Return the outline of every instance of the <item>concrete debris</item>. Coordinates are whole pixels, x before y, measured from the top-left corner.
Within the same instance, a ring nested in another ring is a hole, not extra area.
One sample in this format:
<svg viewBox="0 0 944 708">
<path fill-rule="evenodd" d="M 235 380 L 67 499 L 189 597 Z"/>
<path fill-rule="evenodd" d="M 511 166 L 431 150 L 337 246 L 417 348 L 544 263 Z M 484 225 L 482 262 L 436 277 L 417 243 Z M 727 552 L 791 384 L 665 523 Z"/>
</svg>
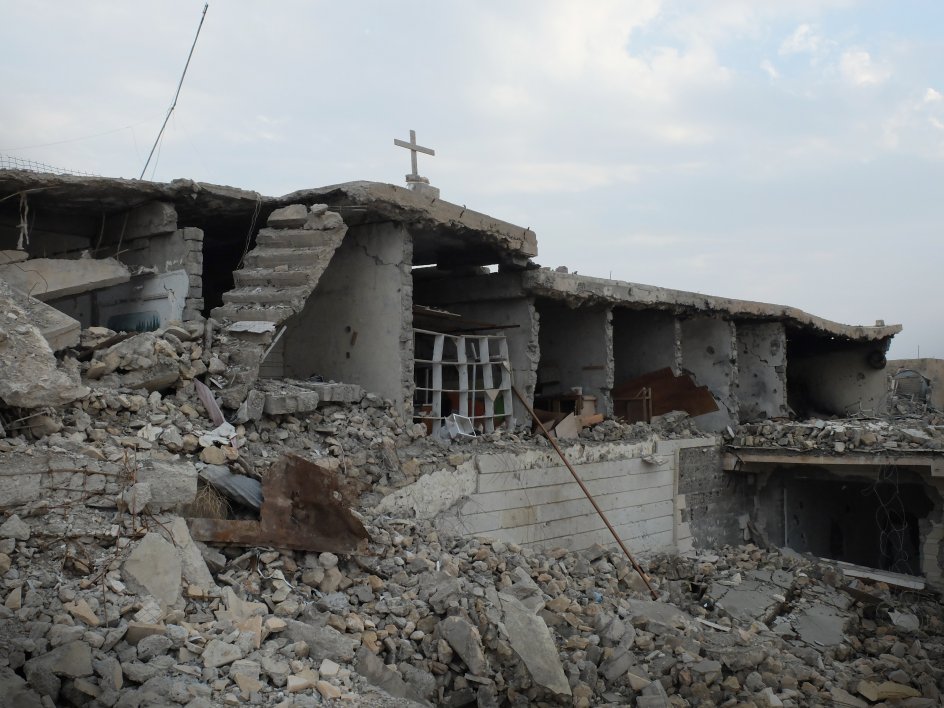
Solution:
<svg viewBox="0 0 944 708">
<path fill-rule="evenodd" d="M 923 416 L 891 419 L 838 419 L 834 420 L 812 419 L 804 421 L 771 421 L 741 425 L 728 442 L 734 447 L 753 448 L 781 448 L 798 451 L 820 451 L 828 454 L 857 453 L 897 453 L 918 450 L 944 451 L 944 413 L 926 410 Z"/>
<path fill-rule="evenodd" d="M 58 363 L 49 344 L 26 311 L 16 303 L 12 290 L 6 282 L 0 280 L 0 374 L 0 401 L 8 406 L 23 408 L 38 408 L 48 406 L 61 406 L 86 396 L 89 390 L 81 384 L 76 368 Z"/>
<path fill-rule="evenodd" d="M 288 694 L 316 701 L 332 696 L 354 702 L 382 691 L 407 705 L 530 705 L 565 700 L 572 705 L 805 705 L 906 700 L 938 702 L 944 684 L 944 613 L 936 601 L 843 577 L 839 569 L 798 556 L 744 546 L 678 556 L 653 555 L 642 560 L 661 596 L 656 603 L 630 584 L 631 570 L 623 556 L 600 547 L 577 553 L 558 548 L 542 552 L 509 543 L 444 537 L 423 521 L 368 515 L 371 543 L 364 555 L 227 548 L 209 571 L 181 518 L 157 511 L 149 534 L 134 529 L 145 517 L 120 516 L 118 538 L 102 523 L 85 548 L 86 571 L 76 573 L 65 544 L 46 545 L 35 533 L 4 548 L 12 564 L 2 578 L 3 596 L 23 588 L 19 609 L 0 608 L 0 644 L 8 658 L 0 682 L 28 706 L 47 695 L 55 705 L 141 705 L 154 694 L 217 705 L 252 699 L 257 705 L 280 705 Z M 839 589 L 851 583 L 880 604 L 857 603 Z M 753 592 L 759 599 L 746 606 L 731 603 L 731 592 Z M 920 617 L 920 627 L 906 626 L 892 612 Z M 75 507 L 83 515 L 95 515 L 96 509 Z"/>
</svg>

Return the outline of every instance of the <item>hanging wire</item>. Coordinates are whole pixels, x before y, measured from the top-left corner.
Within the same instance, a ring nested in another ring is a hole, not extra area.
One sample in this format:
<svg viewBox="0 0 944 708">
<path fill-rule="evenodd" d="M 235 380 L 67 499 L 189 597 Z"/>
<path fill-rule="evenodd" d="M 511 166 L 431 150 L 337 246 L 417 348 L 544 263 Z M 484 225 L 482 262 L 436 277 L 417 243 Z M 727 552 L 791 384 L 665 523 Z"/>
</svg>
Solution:
<svg viewBox="0 0 944 708">
<path fill-rule="evenodd" d="M 175 108 L 193 53 L 203 25 L 208 8 L 208 2 L 204 6 L 194 40 L 189 53 L 182 73 L 171 105 L 168 110 L 158 135 L 152 147 L 147 160 L 141 172 L 139 179 L 143 179 L 152 157 L 160 141 L 171 115 Z"/>
</svg>

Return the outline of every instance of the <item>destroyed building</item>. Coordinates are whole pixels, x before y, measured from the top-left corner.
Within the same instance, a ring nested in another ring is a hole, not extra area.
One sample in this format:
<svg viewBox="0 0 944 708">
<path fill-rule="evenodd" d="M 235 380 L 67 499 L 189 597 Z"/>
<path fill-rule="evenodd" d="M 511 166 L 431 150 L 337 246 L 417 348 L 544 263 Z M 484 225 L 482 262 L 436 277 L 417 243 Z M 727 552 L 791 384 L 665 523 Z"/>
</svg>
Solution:
<svg viewBox="0 0 944 708">
<path fill-rule="evenodd" d="M 11 305 L 0 327 L 0 462 L 0 509 L 30 527 L 27 538 L 111 538 L 112 517 L 178 512 L 189 519 L 170 541 L 179 547 L 246 546 L 356 554 L 373 540 L 357 514 L 408 519 L 448 538 L 477 539 L 534 553 L 593 553 L 618 539 L 639 553 L 693 554 L 749 541 L 839 563 L 845 574 L 926 591 L 944 587 L 944 416 L 931 405 L 900 410 L 885 356 L 899 325 L 849 326 L 785 307 L 579 275 L 538 266 L 535 233 L 420 191 L 361 181 L 269 197 L 245 190 L 180 180 L 168 184 L 0 170 L 0 296 Z M 159 589 L 131 580 L 130 590 L 159 598 L 157 612 L 138 606 L 134 629 L 151 633 L 180 598 L 180 587 Z M 562 696 L 583 683 L 553 672 L 543 676 L 515 646 L 535 685 Z M 337 593 L 331 559 L 306 569 L 321 594 Z M 213 577 L 187 578 L 195 601 L 221 602 Z M 487 685 L 465 678 L 438 684 L 439 700 Z M 230 512 L 193 503 L 220 490 L 230 498 Z M 571 477 L 570 464 L 605 513 L 612 532 Z M 525 621 L 512 601 L 494 599 L 506 622 Z M 473 678 L 486 670 L 456 648 Z M 232 621 L 246 599 L 223 599 Z M 541 425 L 565 450 L 560 456 L 539 433 Z M 381 643 L 369 656 L 404 657 Z M 334 689 L 302 676 L 327 699 Z M 296 624 L 301 608 L 288 605 L 282 614 Z M 72 676 L 69 700 L 76 704 L 79 678 Z M 279 569 L 286 587 L 294 560 Z M 77 520 L 73 504 L 95 510 Z M 353 650 L 328 658 L 351 660 Z"/>
</svg>

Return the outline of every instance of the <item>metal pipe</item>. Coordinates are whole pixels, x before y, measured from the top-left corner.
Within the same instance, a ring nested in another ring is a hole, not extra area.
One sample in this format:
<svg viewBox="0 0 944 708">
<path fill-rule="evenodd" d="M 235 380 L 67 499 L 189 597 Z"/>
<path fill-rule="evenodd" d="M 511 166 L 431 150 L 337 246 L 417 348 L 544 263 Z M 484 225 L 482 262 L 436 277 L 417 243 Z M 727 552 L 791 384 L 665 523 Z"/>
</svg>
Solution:
<svg viewBox="0 0 944 708">
<path fill-rule="evenodd" d="M 606 526 L 632 566 L 642 579 L 653 599 L 658 599 L 658 594 L 652 589 L 647 575 L 638 564 L 611 524 L 603 510 L 599 506 L 559 446 L 556 439 L 552 437 L 538 417 L 531 406 L 515 385 L 511 387 L 513 391 L 549 441 L 571 474 Z"/>
</svg>

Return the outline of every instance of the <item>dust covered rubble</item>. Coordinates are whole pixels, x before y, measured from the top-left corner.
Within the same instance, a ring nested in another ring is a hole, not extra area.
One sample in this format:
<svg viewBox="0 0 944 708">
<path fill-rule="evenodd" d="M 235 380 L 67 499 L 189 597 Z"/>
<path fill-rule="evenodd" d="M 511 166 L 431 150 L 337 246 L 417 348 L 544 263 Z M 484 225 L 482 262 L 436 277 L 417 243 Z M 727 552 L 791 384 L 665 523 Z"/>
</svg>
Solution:
<svg viewBox="0 0 944 708">
<path fill-rule="evenodd" d="M 327 404 L 306 415 L 266 415 L 237 426 L 214 425 L 198 394 L 195 378 L 225 372 L 227 354 L 207 345 L 203 327 L 189 324 L 117 341 L 107 329 L 83 332 L 87 394 L 66 405 L 4 417 L 8 437 L 0 438 L 0 688 L 15 706 L 314 705 L 342 702 L 369 705 L 809 705 L 834 702 L 859 706 L 894 699 L 911 706 L 935 705 L 944 684 L 941 605 L 884 588 L 858 588 L 876 596 L 876 603 L 852 604 L 836 590 L 844 581 L 837 571 L 799 557 L 742 546 L 688 558 L 656 556 L 644 560 L 661 598 L 653 603 L 624 559 L 604 549 L 540 552 L 513 544 L 442 536 L 421 521 L 389 518 L 371 510 L 375 500 L 428 472 L 462 464 L 474 454 L 549 444 L 524 428 L 450 443 L 425 436 L 425 427 L 403 420 L 390 403 L 368 393 L 353 405 Z M 368 554 L 354 557 L 257 549 L 214 549 L 193 542 L 181 516 L 216 499 L 198 478 L 200 470 L 216 463 L 256 479 L 287 449 L 341 473 L 361 488 L 361 512 L 373 538 Z M 671 416 L 653 427 L 605 421 L 569 444 L 693 434 L 685 417 Z"/>
<path fill-rule="evenodd" d="M 840 454 L 848 452 L 892 454 L 917 451 L 936 452 L 944 451 L 944 414 L 930 410 L 921 416 L 878 418 L 855 418 L 828 420 L 814 418 L 806 421 L 769 421 L 740 425 L 726 441 L 734 447 L 757 448 L 776 447 L 805 452 L 813 451 Z"/>
<path fill-rule="evenodd" d="M 832 704 L 862 706 L 894 699 L 907 706 L 937 706 L 944 681 L 944 614 L 935 599 L 897 594 L 885 586 L 855 586 L 863 605 L 841 588 L 849 584 L 837 569 L 792 553 L 766 552 L 749 545 L 689 556 L 653 556 L 643 561 L 661 598 L 653 602 L 624 558 L 601 547 L 577 553 L 559 549 L 542 552 L 493 540 L 446 538 L 418 521 L 367 516 L 372 539 L 368 554 L 354 557 L 263 549 L 214 549 L 192 543 L 184 519 L 168 514 L 136 515 L 120 511 L 100 520 L 99 533 L 66 539 L 51 537 L 42 517 L 11 515 L 0 528 L 3 605 L 0 609 L 0 687 L 24 706 L 319 705 L 339 700 L 376 705 L 748 705 L 763 706 Z"/>
</svg>

